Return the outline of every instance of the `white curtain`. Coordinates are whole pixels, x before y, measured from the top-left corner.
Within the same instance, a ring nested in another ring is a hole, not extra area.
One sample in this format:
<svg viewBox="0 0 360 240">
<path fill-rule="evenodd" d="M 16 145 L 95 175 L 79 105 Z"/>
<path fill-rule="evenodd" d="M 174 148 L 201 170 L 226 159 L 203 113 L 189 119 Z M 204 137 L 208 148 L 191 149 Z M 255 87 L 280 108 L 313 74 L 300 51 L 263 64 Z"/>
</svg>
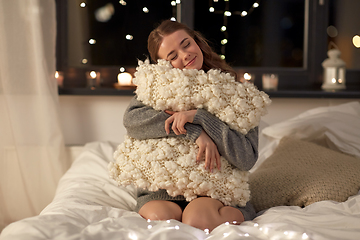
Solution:
<svg viewBox="0 0 360 240">
<path fill-rule="evenodd" d="M 65 154 L 65 150 L 58 112 L 58 98 L 56 81 L 54 77 L 55 69 L 55 51 L 56 23 L 55 0 L 0 0 L 0 230 L 7 224 L 20 219 L 38 214 L 52 199 L 59 179 L 69 166 L 69 161 Z"/>
</svg>

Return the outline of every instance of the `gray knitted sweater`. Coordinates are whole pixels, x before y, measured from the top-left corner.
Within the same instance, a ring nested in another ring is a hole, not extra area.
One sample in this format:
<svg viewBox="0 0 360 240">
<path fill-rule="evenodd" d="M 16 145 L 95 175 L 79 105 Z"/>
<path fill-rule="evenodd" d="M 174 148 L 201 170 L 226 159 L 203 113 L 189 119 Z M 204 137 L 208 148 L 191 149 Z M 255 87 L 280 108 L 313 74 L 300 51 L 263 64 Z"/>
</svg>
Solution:
<svg viewBox="0 0 360 240">
<path fill-rule="evenodd" d="M 173 131 L 168 135 L 165 130 L 165 121 L 170 115 L 162 111 L 157 111 L 137 100 L 136 95 L 131 101 L 125 112 L 123 122 L 129 136 L 140 140 L 152 138 L 175 137 L 183 137 L 190 140 L 195 141 L 203 129 L 217 146 L 220 154 L 222 156 L 230 163 L 242 171 L 246 171 L 250 170 L 257 160 L 258 154 L 258 128 L 251 129 L 246 135 L 244 135 L 234 130 L 229 128 L 229 126 L 210 113 L 202 109 L 198 109 L 195 115 L 193 123 L 186 123 L 185 128 L 187 131 L 186 135 L 181 135 L 177 136 Z"/>
</svg>

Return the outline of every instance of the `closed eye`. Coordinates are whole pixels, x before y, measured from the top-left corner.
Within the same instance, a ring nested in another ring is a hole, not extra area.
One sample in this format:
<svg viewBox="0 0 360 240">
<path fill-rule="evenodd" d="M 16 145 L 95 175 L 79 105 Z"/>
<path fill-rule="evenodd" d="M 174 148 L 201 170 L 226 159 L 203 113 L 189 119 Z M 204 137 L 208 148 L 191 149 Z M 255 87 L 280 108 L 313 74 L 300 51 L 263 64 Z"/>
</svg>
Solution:
<svg viewBox="0 0 360 240">
<path fill-rule="evenodd" d="M 177 53 L 175 56 L 170 59 L 172 61 L 177 59 Z"/>
</svg>

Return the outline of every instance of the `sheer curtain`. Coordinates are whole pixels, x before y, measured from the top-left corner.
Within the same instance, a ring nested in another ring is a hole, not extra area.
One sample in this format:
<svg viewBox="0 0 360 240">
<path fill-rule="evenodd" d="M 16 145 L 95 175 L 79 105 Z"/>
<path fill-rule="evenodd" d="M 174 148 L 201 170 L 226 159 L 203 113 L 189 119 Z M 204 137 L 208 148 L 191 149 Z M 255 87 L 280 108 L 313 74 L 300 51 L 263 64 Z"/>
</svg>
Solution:
<svg viewBox="0 0 360 240">
<path fill-rule="evenodd" d="M 58 113 L 58 99 L 56 81 L 54 77 L 55 69 L 55 49 L 56 23 L 55 0 L 0 0 L 0 230 L 9 223 L 20 219 L 38 214 L 52 199 L 59 179 L 69 166 L 69 161 L 65 154 L 64 143 Z"/>
</svg>

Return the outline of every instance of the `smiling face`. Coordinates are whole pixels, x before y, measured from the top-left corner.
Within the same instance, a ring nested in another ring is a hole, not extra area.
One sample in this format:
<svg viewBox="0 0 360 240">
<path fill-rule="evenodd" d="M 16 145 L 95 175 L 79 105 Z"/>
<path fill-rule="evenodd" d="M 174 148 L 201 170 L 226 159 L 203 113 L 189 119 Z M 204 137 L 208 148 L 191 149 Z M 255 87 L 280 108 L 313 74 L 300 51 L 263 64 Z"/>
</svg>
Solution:
<svg viewBox="0 0 360 240">
<path fill-rule="evenodd" d="M 184 69 L 195 69 L 199 70 L 202 69 L 203 63 L 203 55 L 201 50 L 198 45 L 192 37 L 188 35 L 186 31 L 182 30 L 178 30 L 171 34 L 164 36 L 159 48 L 158 55 L 161 59 L 169 60 L 174 68 Z"/>
</svg>

